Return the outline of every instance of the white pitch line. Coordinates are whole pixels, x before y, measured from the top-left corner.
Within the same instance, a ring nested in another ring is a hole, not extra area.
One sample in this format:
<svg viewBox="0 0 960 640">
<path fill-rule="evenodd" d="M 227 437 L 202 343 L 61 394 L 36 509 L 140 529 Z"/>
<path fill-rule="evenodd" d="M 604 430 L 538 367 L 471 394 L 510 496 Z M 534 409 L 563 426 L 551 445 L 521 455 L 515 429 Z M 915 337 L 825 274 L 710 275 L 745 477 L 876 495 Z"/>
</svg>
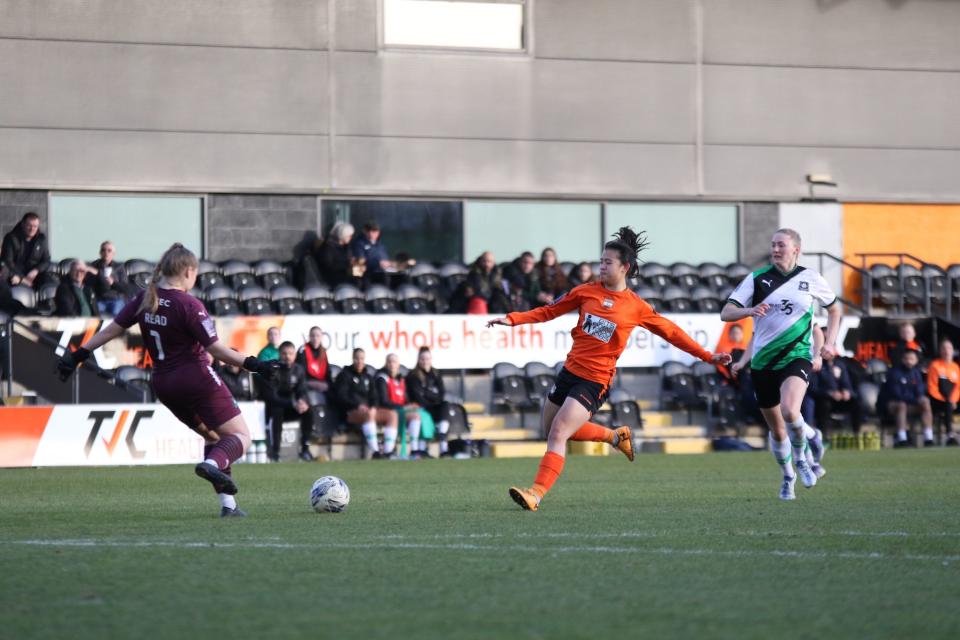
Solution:
<svg viewBox="0 0 960 640">
<path fill-rule="evenodd" d="M 960 555 L 896 554 L 877 552 L 832 552 L 777 550 L 735 550 L 598 546 L 564 546 L 558 547 L 526 545 L 490 545 L 463 543 L 451 544 L 411 543 L 322 543 L 312 544 L 273 542 L 241 542 L 235 543 L 213 542 L 151 541 L 104 541 L 84 539 L 42 540 L 28 540 L 0 541 L 4 545 L 52 547 L 99 548 L 150 548 L 159 547 L 189 549 L 251 549 L 312 550 L 330 549 L 373 550 L 436 550 L 459 551 L 530 552 L 543 555 L 556 554 L 627 554 L 677 556 L 708 556 L 738 558 L 752 558 L 769 556 L 799 559 L 841 559 L 894 561 L 899 560 L 940 562 L 945 564 L 960 561 Z"/>
<path fill-rule="evenodd" d="M 545 539 L 556 538 L 607 539 L 634 539 L 668 537 L 672 538 L 690 533 L 686 531 L 636 531 L 601 533 L 571 532 L 514 533 L 507 534 L 497 533 L 463 533 L 411 535 L 407 534 L 388 534 L 373 537 L 378 540 L 471 539 L 520 538 Z M 771 537 L 775 536 L 794 537 L 826 537 L 830 536 L 855 537 L 939 538 L 944 537 L 960 537 L 960 533 L 952 532 L 931 532 L 915 533 L 899 531 L 870 532 L 856 531 L 822 531 L 808 532 L 762 531 L 748 530 L 744 531 L 706 530 L 697 534 L 711 536 L 715 535 L 753 537 Z"/>
</svg>

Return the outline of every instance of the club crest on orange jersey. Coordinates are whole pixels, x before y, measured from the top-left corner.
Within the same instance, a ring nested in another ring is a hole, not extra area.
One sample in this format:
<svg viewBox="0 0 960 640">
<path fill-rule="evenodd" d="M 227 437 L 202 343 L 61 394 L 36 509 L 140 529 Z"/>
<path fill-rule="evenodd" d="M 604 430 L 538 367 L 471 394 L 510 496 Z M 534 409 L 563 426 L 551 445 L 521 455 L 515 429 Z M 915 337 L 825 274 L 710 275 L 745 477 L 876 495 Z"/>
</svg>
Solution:
<svg viewBox="0 0 960 640">
<path fill-rule="evenodd" d="M 609 298 L 604 298 L 602 302 L 602 306 L 605 308 L 609 309 L 613 307 L 614 303 L 613 299 Z"/>
</svg>

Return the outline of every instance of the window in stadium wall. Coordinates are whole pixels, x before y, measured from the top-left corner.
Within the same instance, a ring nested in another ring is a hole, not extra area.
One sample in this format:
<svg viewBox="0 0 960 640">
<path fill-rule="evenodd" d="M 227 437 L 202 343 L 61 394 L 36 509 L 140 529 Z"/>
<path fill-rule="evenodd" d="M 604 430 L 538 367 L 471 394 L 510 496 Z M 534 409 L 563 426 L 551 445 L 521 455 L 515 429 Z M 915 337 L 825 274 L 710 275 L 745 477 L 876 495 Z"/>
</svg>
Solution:
<svg viewBox="0 0 960 640">
<path fill-rule="evenodd" d="M 541 251 L 548 246 L 556 250 L 559 261 L 599 261 L 601 249 L 601 204 L 594 202 L 518 202 L 467 201 L 464 213 L 465 258 L 470 263 L 486 250 L 492 251 L 498 262 L 511 261 L 525 251 L 530 251 L 539 259 Z"/>
<path fill-rule="evenodd" d="M 203 256 L 203 198 L 198 196 L 154 195 L 69 194 L 50 194 L 49 207 L 49 229 L 48 234 L 51 256 L 55 261 L 71 257 L 87 260 L 97 259 L 100 244 L 108 239 L 114 244 L 118 259 L 141 258 L 155 262 L 173 242 L 180 242 L 199 256 Z"/>
<path fill-rule="evenodd" d="M 738 252 L 737 205 L 730 204 L 635 203 L 609 203 L 606 208 L 606 227 L 608 235 L 613 233 L 620 227 L 626 225 L 647 231 L 650 245 L 643 255 L 644 260 L 668 265 L 677 262 L 685 262 L 695 265 L 705 262 L 714 262 L 724 265 L 737 261 Z"/>
<path fill-rule="evenodd" d="M 524 0 L 383 0 L 383 43 L 384 47 L 461 49 L 514 52 L 523 52 L 525 47 Z"/>
<path fill-rule="evenodd" d="M 326 200 L 322 202 L 322 227 L 324 236 L 336 221 L 350 222 L 356 229 L 356 233 L 362 233 L 363 224 L 375 220 L 381 229 L 381 240 L 391 257 L 404 253 L 421 262 L 436 262 L 461 261 L 463 252 L 463 223 L 462 206 L 461 202 L 437 201 Z"/>
</svg>

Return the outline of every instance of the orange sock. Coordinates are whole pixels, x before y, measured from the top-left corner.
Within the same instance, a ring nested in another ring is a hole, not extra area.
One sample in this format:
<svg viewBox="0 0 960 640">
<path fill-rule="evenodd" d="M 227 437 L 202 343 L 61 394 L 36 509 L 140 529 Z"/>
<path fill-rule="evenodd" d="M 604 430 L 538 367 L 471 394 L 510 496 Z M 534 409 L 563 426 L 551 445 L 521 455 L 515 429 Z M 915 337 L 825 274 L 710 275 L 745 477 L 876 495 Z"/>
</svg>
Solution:
<svg viewBox="0 0 960 640">
<path fill-rule="evenodd" d="M 613 430 L 591 422 L 587 422 L 578 429 L 570 438 L 570 440 L 579 441 L 587 441 L 613 443 L 615 433 Z"/>
<path fill-rule="evenodd" d="M 549 451 L 542 458 L 532 489 L 536 493 L 542 498 L 551 488 L 561 473 L 564 465 L 565 457 Z"/>
</svg>

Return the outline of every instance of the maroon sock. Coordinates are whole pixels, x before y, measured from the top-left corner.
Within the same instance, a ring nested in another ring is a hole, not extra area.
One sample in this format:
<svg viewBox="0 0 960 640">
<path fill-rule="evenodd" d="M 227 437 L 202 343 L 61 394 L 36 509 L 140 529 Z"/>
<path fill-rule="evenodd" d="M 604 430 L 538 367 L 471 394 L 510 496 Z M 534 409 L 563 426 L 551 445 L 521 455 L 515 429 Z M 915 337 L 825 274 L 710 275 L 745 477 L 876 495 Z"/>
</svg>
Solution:
<svg viewBox="0 0 960 640">
<path fill-rule="evenodd" d="M 215 461 L 219 469 L 227 473 L 232 462 L 240 458 L 243 454 L 243 446 L 241 441 L 236 435 L 228 435 L 221 438 L 216 444 L 211 447 L 209 452 L 205 452 L 205 459 L 211 459 Z"/>
</svg>

